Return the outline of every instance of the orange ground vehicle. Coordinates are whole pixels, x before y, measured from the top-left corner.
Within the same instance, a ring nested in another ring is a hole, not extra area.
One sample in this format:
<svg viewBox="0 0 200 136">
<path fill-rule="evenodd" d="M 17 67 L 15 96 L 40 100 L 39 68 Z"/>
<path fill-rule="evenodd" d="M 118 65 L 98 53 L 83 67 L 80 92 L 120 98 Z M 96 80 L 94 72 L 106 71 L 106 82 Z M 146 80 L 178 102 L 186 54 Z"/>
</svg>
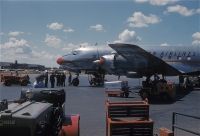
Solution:
<svg viewBox="0 0 200 136">
<path fill-rule="evenodd" d="M 29 79 L 28 75 L 23 76 L 9 75 L 1 75 L 1 83 L 2 81 L 4 85 L 7 86 L 11 86 L 13 84 L 20 84 L 22 86 L 27 86 L 28 82 L 29 84 Z"/>
</svg>

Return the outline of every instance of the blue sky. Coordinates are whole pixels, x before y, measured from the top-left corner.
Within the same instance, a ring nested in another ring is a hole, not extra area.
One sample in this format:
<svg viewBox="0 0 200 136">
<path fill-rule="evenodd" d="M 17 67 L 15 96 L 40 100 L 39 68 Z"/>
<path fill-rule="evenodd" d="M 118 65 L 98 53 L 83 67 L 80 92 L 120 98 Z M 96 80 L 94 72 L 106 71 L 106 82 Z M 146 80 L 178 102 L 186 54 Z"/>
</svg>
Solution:
<svg viewBox="0 0 200 136">
<path fill-rule="evenodd" d="M 130 0 L 122 1 L 118 0 L 106 1 L 84 1 L 86 0 L 69 1 L 65 0 L 59 1 L 48 0 L 38 1 L 1 0 L 0 5 L 0 41 L 1 48 L 0 60 L 14 62 L 15 59 L 22 63 L 36 63 L 48 66 L 57 66 L 56 61 L 56 57 L 63 55 L 69 51 L 82 45 L 86 46 L 98 43 L 98 46 L 105 46 L 107 42 L 122 42 L 148 46 L 155 45 L 175 45 L 200 46 L 200 0 Z"/>
</svg>

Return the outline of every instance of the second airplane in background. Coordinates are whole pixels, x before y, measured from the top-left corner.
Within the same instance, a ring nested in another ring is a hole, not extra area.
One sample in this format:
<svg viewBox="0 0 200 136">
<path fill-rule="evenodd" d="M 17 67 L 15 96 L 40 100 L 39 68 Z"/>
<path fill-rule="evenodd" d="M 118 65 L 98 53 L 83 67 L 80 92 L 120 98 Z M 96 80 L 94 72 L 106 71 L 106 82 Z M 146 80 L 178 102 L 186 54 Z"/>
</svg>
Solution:
<svg viewBox="0 0 200 136">
<path fill-rule="evenodd" d="M 104 48 L 98 48 L 97 46 L 93 47 L 82 47 L 75 50 L 57 59 L 57 63 L 61 66 L 59 67 L 77 73 L 81 73 L 81 71 L 85 71 L 86 74 L 90 74 L 94 76 L 94 78 L 91 78 L 89 81 L 91 85 L 97 85 L 103 84 L 105 74 L 124 75 L 131 78 L 149 77 L 155 74 L 161 74 L 164 76 L 190 75 L 195 75 L 200 76 L 200 46 L 148 46 L 140 47 L 136 45 L 118 43 L 116 44 L 109 44 L 110 47 Z M 78 80 L 78 78 L 75 79 Z"/>
</svg>

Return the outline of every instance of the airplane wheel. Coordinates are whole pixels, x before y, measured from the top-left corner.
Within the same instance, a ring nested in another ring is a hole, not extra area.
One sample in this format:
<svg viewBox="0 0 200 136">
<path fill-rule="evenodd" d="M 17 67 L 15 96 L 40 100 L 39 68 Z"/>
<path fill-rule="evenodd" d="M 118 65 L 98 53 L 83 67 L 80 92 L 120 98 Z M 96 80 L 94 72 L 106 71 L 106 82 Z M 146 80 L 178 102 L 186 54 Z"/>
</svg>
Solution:
<svg viewBox="0 0 200 136">
<path fill-rule="evenodd" d="M 129 92 L 125 92 L 125 97 L 128 98 L 129 96 Z"/>
<path fill-rule="evenodd" d="M 74 78 L 72 82 L 73 86 L 78 86 L 79 84 L 79 79 L 78 78 Z"/>
</svg>

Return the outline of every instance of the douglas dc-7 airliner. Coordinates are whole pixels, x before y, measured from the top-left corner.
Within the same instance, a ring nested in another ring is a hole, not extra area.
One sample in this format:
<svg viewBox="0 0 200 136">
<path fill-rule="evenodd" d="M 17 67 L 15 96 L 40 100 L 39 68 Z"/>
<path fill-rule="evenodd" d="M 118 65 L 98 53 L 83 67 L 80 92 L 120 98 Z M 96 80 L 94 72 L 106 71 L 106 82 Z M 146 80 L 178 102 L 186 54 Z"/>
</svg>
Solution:
<svg viewBox="0 0 200 136">
<path fill-rule="evenodd" d="M 109 44 L 110 47 L 104 48 L 98 48 L 97 46 L 91 47 L 81 47 L 57 59 L 57 63 L 59 64 L 61 68 L 78 73 L 84 71 L 88 74 L 93 74 L 96 78 L 100 77 L 104 77 L 105 74 L 124 75 L 131 78 L 149 77 L 155 74 L 161 74 L 164 76 L 168 76 L 187 75 L 187 74 L 191 75 L 195 75 L 200 76 L 200 46 L 144 46 L 140 47 L 136 45 L 119 43 L 114 44 Z M 96 82 L 101 82 L 100 80 Z"/>
</svg>

